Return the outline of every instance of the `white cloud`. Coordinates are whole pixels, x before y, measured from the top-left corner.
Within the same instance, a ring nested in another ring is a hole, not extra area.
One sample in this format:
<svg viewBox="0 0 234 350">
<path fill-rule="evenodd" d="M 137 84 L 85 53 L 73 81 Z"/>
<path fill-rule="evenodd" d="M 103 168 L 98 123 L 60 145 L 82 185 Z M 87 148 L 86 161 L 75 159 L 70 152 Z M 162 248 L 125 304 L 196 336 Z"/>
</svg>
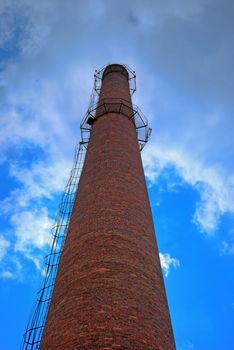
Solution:
<svg viewBox="0 0 234 350">
<path fill-rule="evenodd" d="M 0 261 L 3 260 L 3 259 L 7 253 L 7 249 L 8 250 L 10 246 L 10 242 L 7 240 L 2 236 L 0 236 Z"/>
<path fill-rule="evenodd" d="M 179 350 L 190 350 L 194 349 L 194 344 L 190 341 L 186 340 L 188 341 L 183 342 L 183 345 L 179 346 L 178 349 Z"/>
<path fill-rule="evenodd" d="M 221 244 L 221 254 L 225 254 L 229 255 L 230 254 L 234 254 L 234 243 L 231 244 L 225 240 L 223 240 Z"/>
<path fill-rule="evenodd" d="M 11 229 L 9 229 L 12 240 L 11 249 L 9 251 L 10 243 L 3 238 L 5 237 L 0 237 L 0 260 L 4 260 L 0 272 L 0 276 L 4 278 L 14 279 L 21 278 L 21 268 L 22 270 L 21 258 L 23 257 L 34 263 L 36 268 L 42 272 L 43 268 L 42 261 L 46 246 L 48 249 L 49 238 L 52 226 L 54 222 L 49 216 L 47 208 L 38 206 L 38 208 L 34 207 L 21 211 L 19 209 L 10 217 Z"/>
<path fill-rule="evenodd" d="M 61 159 L 55 161 L 48 162 L 42 161 L 33 163 L 31 167 L 27 168 L 14 165 L 12 166 L 9 174 L 19 181 L 23 186 L 15 200 L 23 206 L 27 206 L 32 199 L 52 198 L 53 194 L 58 192 L 62 190 L 69 173 L 70 169 L 69 170 L 70 165 L 68 161 Z"/>
<path fill-rule="evenodd" d="M 234 255 L 234 228 L 231 228 L 231 229 L 227 231 L 226 237 L 224 237 L 221 243 L 220 251 L 221 255 Z"/>
<path fill-rule="evenodd" d="M 232 46 L 220 38 L 229 38 L 218 15 L 215 23 L 209 18 L 211 1 L 197 1 L 193 3 L 183 0 L 167 2 L 146 0 L 144 4 L 139 0 L 133 3 L 120 0 L 118 4 L 106 1 L 73 2 L 71 7 L 58 0 L 34 2 L 29 0 L 9 1 L 0 3 L 1 29 L 0 42 L 4 45 L 11 40 L 18 54 L 6 62 L 6 67 L 1 73 L 1 83 L 0 96 L 3 102 L 0 108 L 1 121 L 0 140 L 3 154 L 14 145 L 15 159 L 9 159 L 11 177 L 19 184 L 1 204 L 1 209 L 13 214 L 11 222 L 17 235 L 17 244 L 27 250 L 28 257 L 39 267 L 37 257 L 30 251 L 30 247 L 43 247 L 45 234 L 41 231 L 38 239 L 28 233 L 31 228 L 20 220 L 26 218 L 32 223 L 40 216 L 45 224 L 50 221 L 43 199 L 50 199 L 62 189 L 69 170 L 74 147 L 79 137 L 79 122 L 88 104 L 94 70 L 109 61 L 127 62 L 137 73 L 138 91 L 135 97 L 143 111 L 148 115 L 156 134 L 155 143 L 151 141 L 144 151 L 144 162 L 147 175 L 153 184 L 161 172 L 169 165 L 177 170 L 182 180 L 194 187 L 200 195 L 193 219 L 201 231 L 211 234 L 216 229 L 223 214 L 227 212 L 233 212 L 233 182 L 231 164 L 233 146 L 232 127 L 232 115 L 225 115 L 224 110 L 233 110 L 230 96 L 232 77 Z M 20 153 L 35 146 L 39 147 L 44 156 L 37 159 L 32 158 L 29 165 L 25 165 L 24 159 L 20 160 Z M 232 19 L 228 18 L 229 11 L 222 5 L 222 11 L 217 11 L 220 5 L 214 1 L 214 13 L 224 13 L 225 23 Z M 100 48 L 100 37 L 107 38 L 102 43 Z M 182 108 L 191 104 L 190 110 Z M 214 31 L 206 30 L 213 26 Z M 15 229 L 17 223 L 21 228 Z M 212 32 L 212 37 L 206 34 Z"/>
<path fill-rule="evenodd" d="M 222 255 L 234 255 L 234 242 L 232 239 L 231 241 L 223 240 L 221 243 L 221 249 L 220 251 Z"/>
<path fill-rule="evenodd" d="M 233 213 L 234 211 L 234 183 L 232 175 L 228 175 L 224 178 L 215 166 L 208 166 L 204 163 L 188 154 L 182 149 L 170 148 L 164 145 L 162 147 L 159 140 L 158 145 L 150 144 L 143 155 L 146 175 L 152 183 L 156 182 L 158 177 L 162 170 L 169 166 L 173 166 L 180 176 L 183 181 L 191 185 L 200 195 L 200 200 L 197 204 L 193 219 L 193 221 L 201 231 L 207 234 L 212 234 L 217 229 L 221 215 L 228 212 Z"/>
<path fill-rule="evenodd" d="M 15 279 L 20 280 L 22 277 L 22 265 L 19 259 L 19 257 L 11 253 L 10 255 L 4 257 L 6 258 L 2 261 L 0 268 L 0 277 L 4 279 L 10 279 L 14 280 Z"/>
<path fill-rule="evenodd" d="M 172 256 L 168 253 L 159 253 L 160 260 L 161 264 L 161 266 L 164 272 L 166 277 L 168 277 L 171 267 L 177 268 L 180 267 L 180 263 L 178 259 L 171 257 Z"/>
<path fill-rule="evenodd" d="M 14 274 L 10 271 L 2 271 L 1 273 L 1 277 L 5 279 L 15 279 Z"/>
<path fill-rule="evenodd" d="M 4 16 L 4 20 L 1 20 L 0 23 L 0 46 L 2 46 L 12 38 L 13 34 L 14 18 L 13 14 L 8 11 L 7 11 L 9 7 L 9 2 L 5 1 L 4 4 L 1 1 L 0 8 L 0 15 Z"/>
<path fill-rule="evenodd" d="M 42 208 L 39 210 L 29 211 L 25 211 L 18 213 L 14 214 L 11 219 L 14 229 L 16 237 L 16 241 L 15 248 L 16 251 L 25 252 L 33 248 L 43 248 L 48 242 L 49 235 L 53 222 L 48 216 L 48 212 L 46 208 Z"/>
</svg>

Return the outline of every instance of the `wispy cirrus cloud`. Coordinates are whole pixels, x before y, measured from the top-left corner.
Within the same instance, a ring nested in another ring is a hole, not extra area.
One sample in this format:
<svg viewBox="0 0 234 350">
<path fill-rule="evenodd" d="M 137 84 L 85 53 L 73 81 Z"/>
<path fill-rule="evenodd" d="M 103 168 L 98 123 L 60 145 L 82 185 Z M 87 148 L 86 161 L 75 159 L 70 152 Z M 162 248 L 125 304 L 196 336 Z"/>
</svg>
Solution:
<svg viewBox="0 0 234 350">
<path fill-rule="evenodd" d="M 159 176 L 164 169 L 172 165 L 180 177 L 180 181 L 184 182 L 192 186 L 194 189 L 200 196 L 200 200 L 197 202 L 196 209 L 193 216 L 192 221 L 198 226 L 199 230 L 209 235 L 214 233 L 218 226 L 222 215 L 226 213 L 234 213 L 234 179 L 231 174 L 224 177 L 215 166 L 208 166 L 198 159 L 194 159 L 183 149 L 178 150 L 175 148 L 160 147 L 160 143 L 156 145 L 149 145 L 149 151 L 143 155 L 145 167 L 146 175 L 152 183 L 156 183 Z"/>
<path fill-rule="evenodd" d="M 227 236 L 221 241 L 220 249 L 220 253 L 223 255 L 234 255 L 234 230 L 232 227 L 228 232 Z"/>
<path fill-rule="evenodd" d="M 11 252 L 10 257 L 9 259 L 8 254 L 11 249 L 11 242 L 2 235 L 0 235 L 0 264 L 1 262 L 0 269 L 0 278 L 7 279 L 19 279 L 21 276 L 21 272 L 22 266 L 17 257 Z M 6 262 L 6 257 L 8 258 Z"/>
<path fill-rule="evenodd" d="M 160 260 L 161 264 L 161 266 L 164 272 L 166 277 L 168 277 L 169 274 L 172 267 L 175 268 L 179 268 L 180 266 L 180 261 L 176 258 L 170 257 L 172 256 L 168 253 L 159 253 Z"/>
<path fill-rule="evenodd" d="M 19 259 L 20 258 L 15 255 L 13 255 L 11 254 L 8 258 L 6 262 L 6 260 L 1 264 L 0 273 L 0 278 L 7 280 L 21 280 L 23 275 L 22 273 L 23 267 Z"/>
<path fill-rule="evenodd" d="M 0 261 L 4 258 L 7 253 L 8 248 L 9 250 L 10 244 L 10 243 L 5 237 L 1 236 L 0 237 Z"/>
</svg>

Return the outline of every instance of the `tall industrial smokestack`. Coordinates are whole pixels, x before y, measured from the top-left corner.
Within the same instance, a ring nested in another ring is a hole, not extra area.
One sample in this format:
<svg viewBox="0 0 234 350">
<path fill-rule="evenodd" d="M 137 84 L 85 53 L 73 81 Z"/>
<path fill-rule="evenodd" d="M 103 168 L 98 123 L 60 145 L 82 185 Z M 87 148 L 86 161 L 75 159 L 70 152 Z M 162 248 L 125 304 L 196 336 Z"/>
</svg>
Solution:
<svg viewBox="0 0 234 350">
<path fill-rule="evenodd" d="M 123 65 L 113 64 L 102 70 L 99 100 L 94 112 L 86 120 L 91 130 L 86 156 L 71 216 L 66 239 L 61 258 L 44 330 L 39 350 L 98 349 L 141 349 L 174 350 L 175 346 L 157 246 L 139 146 L 147 141 L 148 133 L 143 141 L 139 136 L 140 128 L 136 116 L 143 120 L 139 110 L 132 105 L 129 82 L 131 78 L 128 69 Z"/>
</svg>

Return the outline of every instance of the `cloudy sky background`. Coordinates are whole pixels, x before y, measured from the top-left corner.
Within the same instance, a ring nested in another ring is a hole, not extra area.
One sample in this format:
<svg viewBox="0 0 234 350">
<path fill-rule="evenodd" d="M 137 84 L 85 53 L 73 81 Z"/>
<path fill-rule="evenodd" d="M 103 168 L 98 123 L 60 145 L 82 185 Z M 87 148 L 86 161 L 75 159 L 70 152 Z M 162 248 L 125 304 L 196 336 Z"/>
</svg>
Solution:
<svg viewBox="0 0 234 350">
<path fill-rule="evenodd" d="M 87 108 L 92 87 L 94 70 L 109 62 L 126 63 L 137 73 L 137 91 L 133 97 L 133 102 L 138 105 L 147 117 L 153 130 L 150 141 L 143 152 L 143 158 L 160 251 L 175 337 L 178 350 L 198 349 L 231 350 L 234 346 L 232 327 L 234 315 L 234 231 L 233 227 L 234 199 L 233 151 L 234 147 L 233 129 L 234 119 L 234 68 L 233 24 L 234 4 L 231 0 L 205 0 L 190 1 L 180 0 L 160 1 L 156 0 L 132 1 L 59 1 L 1 0 L 0 5 L 0 171 L 0 295 L 2 304 L 0 342 L 5 350 L 18 349 L 38 287 L 49 233 L 60 197 L 70 170 L 75 146 L 80 137 L 79 124 Z"/>
</svg>

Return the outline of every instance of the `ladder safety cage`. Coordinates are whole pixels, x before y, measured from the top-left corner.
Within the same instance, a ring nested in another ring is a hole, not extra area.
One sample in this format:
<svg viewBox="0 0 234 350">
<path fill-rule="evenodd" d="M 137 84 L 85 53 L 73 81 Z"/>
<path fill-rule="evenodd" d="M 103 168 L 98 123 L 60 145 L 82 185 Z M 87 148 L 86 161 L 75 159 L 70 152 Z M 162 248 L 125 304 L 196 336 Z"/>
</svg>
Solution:
<svg viewBox="0 0 234 350">
<path fill-rule="evenodd" d="M 23 350 L 35 350 L 39 349 L 40 343 L 46 320 L 52 295 L 56 277 L 60 259 L 65 240 L 76 193 L 78 184 L 82 170 L 86 152 L 86 149 L 81 141 L 76 148 L 73 166 L 71 171 L 70 176 L 61 199 L 58 212 L 57 217 L 51 231 L 50 238 L 48 243 L 49 247 L 49 252 L 45 258 L 45 267 L 43 273 L 43 279 L 40 291 L 39 290 L 34 312 L 29 322 L 26 330 L 21 348 Z"/>
</svg>

